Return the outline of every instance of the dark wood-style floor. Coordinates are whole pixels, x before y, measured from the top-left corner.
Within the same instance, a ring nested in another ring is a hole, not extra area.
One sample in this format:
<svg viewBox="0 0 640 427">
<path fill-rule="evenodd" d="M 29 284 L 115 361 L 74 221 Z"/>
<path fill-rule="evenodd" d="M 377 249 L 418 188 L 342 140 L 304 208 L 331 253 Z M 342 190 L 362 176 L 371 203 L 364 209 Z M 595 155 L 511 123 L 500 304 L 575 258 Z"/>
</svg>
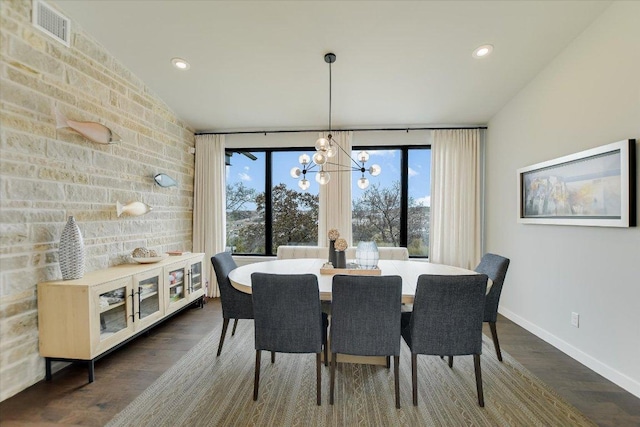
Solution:
<svg viewBox="0 0 640 427">
<path fill-rule="evenodd" d="M 0 403 L 0 424 L 5 427 L 20 426 L 102 426 L 123 409 L 215 327 L 222 319 L 219 299 L 214 299 L 205 304 L 204 309 L 187 309 L 118 350 L 96 362 L 96 381 L 88 384 L 86 367 L 72 365 L 54 374 L 52 382 L 42 381 L 15 396 Z M 502 316 L 498 321 L 498 332 L 502 348 L 516 359 L 596 423 L 602 426 L 640 426 L 640 399 L 625 391 Z M 488 329 L 484 333 L 490 337 Z M 483 357 L 496 357 L 488 354 Z"/>
</svg>

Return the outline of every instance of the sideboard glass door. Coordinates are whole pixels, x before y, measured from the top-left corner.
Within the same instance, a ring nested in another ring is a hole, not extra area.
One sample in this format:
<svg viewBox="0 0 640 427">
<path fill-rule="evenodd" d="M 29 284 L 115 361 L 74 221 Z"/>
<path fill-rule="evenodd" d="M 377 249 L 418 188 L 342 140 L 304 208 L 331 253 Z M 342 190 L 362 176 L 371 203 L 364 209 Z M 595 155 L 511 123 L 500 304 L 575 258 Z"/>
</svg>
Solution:
<svg viewBox="0 0 640 427">
<path fill-rule="evenodd" d="M 189 284 L 188 277 L 189 272 L 186 261 L 181 263 L 172 265 L 165 267 L 165 280 L 167 280 L 167 284 L 166 288 L 168 292 L 165 294 L 168 299 L 165 305 L 167 313 L 170 313 L 187 304 L 188 300 L 188 288 Z"/>
<path fill-rule="evenodd" d="M 136 290 L 136 310 L 135 329 L 143 328 L 154 322 L 164 315 L 164 311 L 162 287 L 161 281 L 162 277 L 162 269 L 159 268 L 148 272 L 134 276 L 134 286 Z"/>
<path fill-rule="evenodd" d="M 109 348 L 113 342 L 118 342 L 124 337 L 132 333 L 133 329 L 133 314 L 134 300 L 132 294 L 133 292 L 130 277 L 122 280 L 105 283 L 97 287 L 93 291 L 94 297 L 97 301 L 97 313 L 98 317 L 97 322 L 93 324 L 99 329 L 99 333 L 94 334 L 95 339 L 94 343 L 99 349 L 104 348 Z"/>
<path fill-rule="evenodd" d="M 120 287 L 100 294 L 99 298 L 100 304 L 100 339 L 103 340 L 124 329 L 127 327 L 127 319 L 128 315 L 127 310 L 126 291 L 126 287 Z"/>
<path fill-rule="evenodd" d="M 190 293 L 194 293 L 202 289 L 203 289 L 202 270 L 202 262 L 196 262 L 191 264 L 190 275 Z"/>
</svg>

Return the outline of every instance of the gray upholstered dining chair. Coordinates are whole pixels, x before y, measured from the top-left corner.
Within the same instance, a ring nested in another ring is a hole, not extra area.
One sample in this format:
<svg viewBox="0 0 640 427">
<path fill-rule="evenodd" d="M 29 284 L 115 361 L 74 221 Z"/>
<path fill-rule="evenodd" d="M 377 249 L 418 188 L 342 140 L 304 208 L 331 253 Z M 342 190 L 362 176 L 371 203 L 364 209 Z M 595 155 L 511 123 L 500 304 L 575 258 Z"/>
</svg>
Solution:
<svg viewBox="0 0 640 427">
<path fill-rule="evenodd" d="M 493 283 L 489 292 L 486 297 L 483 321 L 489 324 L 496 353 L 498 360 L 503 361 L 502 357 L 497 333 L 496 324 L 500 297 L 504 281 L 510 261 L 509 259 L 492 253 L 487 253 L 482 258 L 480 263 L 475 269 L 476 272 L 487 275 L 491 279 Z"/>
<path fill-rule="evenodd" d="M 400 323 L 402 288 L 402 278 L 398 276 L 361 276 L 337 275 L 333 277 L 332 292 L 332 313 L 330 339 L 332 356 L 330 390 L 330 405 L 334 402 L 335 373 L 338 353 L 365 356 L 386 356 L 388 361 L 390 356 L 394 356 L 394 371 L 396 407 L 400 409 L 399 386 Z"/>
<path fill-rule="evenodd" d="M 253 401 L 257 400 L 259 387 L 261 350 L 271 351 L 273 364 L 275 352 L 294 353 L 316 353 L 316 383 L 317 405 L 321 405 L 321 354 L 323 346 L 326 350 L 326 329 L 328 325 L 327 315 L 321 312 L 320 300 L 317 276 L 313 274 L 297 274 L 291 275 L 259 273 L 253 273 L 251 277 L 253 302 L 255 318 L 255 342 L 256 354 Z"/>
<path fill-rule="evenodd" d="M 238 290 L 232 286 L 228 277 L 229 273 L 237 267 L 237 266 L 230 253 L 226 252 L 222 252 L 213 256 L 211 260 L 216 276 L 220 292 L 223 315 L 223 326 L 216 356 L 220 356 L 230 319 L 234 319 L 234 323 L 231 336 L 235 335 L 238 319 L 254 319 L 252 298 L 250 294 L 245 293 Z"/>
<path fill-rule="evenodd" d="M 452 276 L 426 275 L 419 275 L 412 312 L 402 313 L 402 336 L 411 351 L 413 401 L 413 405 L 417 406 L 417 355 L 421 354 L 442 356 L 473 355 L 479 406 L 484 407 L 480 360 L 482 345 L 482 332 L 483 314 L 487 281 L 485 274 Z"/>
</svg>

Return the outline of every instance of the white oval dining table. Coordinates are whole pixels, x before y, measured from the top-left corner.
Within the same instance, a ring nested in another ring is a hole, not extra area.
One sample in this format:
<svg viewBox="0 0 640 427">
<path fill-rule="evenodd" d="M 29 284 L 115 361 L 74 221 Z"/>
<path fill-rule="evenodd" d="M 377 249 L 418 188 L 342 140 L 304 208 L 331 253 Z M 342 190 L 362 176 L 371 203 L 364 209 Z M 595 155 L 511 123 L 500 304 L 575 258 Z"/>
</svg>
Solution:
<svg viewBox="0 0 640 427">
<path fill-rule="evenodd" d="M 327 259 L 316 259 L 306 258 L 304 259 L 284 259 L 253 263 L 238 267 L 230 272 L 229 276 L 232 286 L 245 293 L 251 293 L 251 273 L 258 272 L 276 274 L 315 274 L 318 278 L 320 296 L 321 300 L 331 300 L 333 274 L 321 274 L 320 270 Z M 475 271 L 457 267 L 420 261 L 408 260 L 379 260 L 378 265 L 381 271 L 381 275 L 397 275 L 401 277 L 403 285 L 402 292 L 402 302 L 406 304 L 413 304 L 418 276 L 423 274 L 442 275 L 468 275 L 479 274 Z M 493 282 L 489 279 L 487 287 L 487 294 Z"/>
</svg>

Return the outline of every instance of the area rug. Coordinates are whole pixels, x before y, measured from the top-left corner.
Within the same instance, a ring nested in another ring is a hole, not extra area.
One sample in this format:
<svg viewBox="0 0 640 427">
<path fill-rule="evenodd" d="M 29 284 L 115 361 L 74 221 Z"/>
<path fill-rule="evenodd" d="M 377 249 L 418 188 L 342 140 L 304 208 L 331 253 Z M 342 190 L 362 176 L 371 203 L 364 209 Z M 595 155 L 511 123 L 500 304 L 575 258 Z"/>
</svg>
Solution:
<svg viewBox="0 0 640 427">
<path fill-rule="evenodd" d="M 418 356 L 418 407 L 412 405 L 410 352 L 403 341 L 400 362 L 400 396 L 402 409 L 395 409 L 393 370 L 382 366 L 339 363 L 336 372 L 335 405 L 329 405 L 330 367 L 322 367 L 322 406 L 316 406 L 315 354 L 278 354 L 273 365 L 267 352 L 263 353 L 259 397 L 256 402 L 252 401 L 255 354 L 253 336 L 253 321 L 240 321 L 235 337 L 227 336 L 221 356 L 216 357 L 220 328 L 216 328 L 120 413 L 109 422 L 108 426 L 433 426 L 591 426 L 595 425 L 522 366 L 503 350 L 503 363 L 497 360 L 491 340 L 483 335 L 483 354 L 481 359 L 485 407 L 478 407 L 472 356 L 455 357 L 453 369 L 440 357 Z"/>
</svg>

